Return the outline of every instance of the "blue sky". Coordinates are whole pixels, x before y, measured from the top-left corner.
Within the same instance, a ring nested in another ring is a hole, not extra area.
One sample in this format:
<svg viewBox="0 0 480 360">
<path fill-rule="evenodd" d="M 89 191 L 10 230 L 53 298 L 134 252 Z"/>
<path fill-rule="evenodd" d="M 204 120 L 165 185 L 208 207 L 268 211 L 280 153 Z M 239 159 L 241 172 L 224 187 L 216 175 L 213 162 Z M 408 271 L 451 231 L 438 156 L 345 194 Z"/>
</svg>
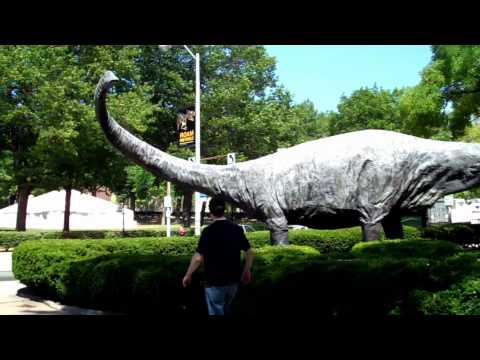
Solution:
<svg viewBox="0 0 480 360">
<path fill-rule="evenodd" d="M 280 83 L 284 85 L 294 96 L 295 103 L 310 99 L 318 111 L 333 111 L 337 109 L 337 105 L 342 94 L 349 96 L 353 91 L 366 86 L 371 87 L 376 83 L 379 88 L 390 89 L 416 85 L 420 80 L 420 71 L 430 62 L 431 54 L 430 46 L 424 45 L 353 45 L 349 46 L 339 45 L 291 45 L 285 46 L 266 46 L 268 54 L 277 58 L 277 75 Z"/>
</svg>

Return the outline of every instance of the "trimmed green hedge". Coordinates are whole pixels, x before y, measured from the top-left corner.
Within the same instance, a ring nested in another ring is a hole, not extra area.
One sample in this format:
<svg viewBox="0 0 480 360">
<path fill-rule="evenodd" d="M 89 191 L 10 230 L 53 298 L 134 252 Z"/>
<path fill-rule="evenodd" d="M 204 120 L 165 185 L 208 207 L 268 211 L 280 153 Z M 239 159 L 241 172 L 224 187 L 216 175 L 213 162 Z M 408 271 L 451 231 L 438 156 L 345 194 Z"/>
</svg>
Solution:
<svg viewBox="0 0 480 360">
<path fill-rule="evenodd" d="M 453 244 L 439 241 L 405 240 L 376 242 L 356 245 L 351 254 L 343 256 L 325 256 L 317 248 L 295 245 L 280 247 L 265 246 L 256 250 L 252 284 L 241 287 L 234 305 L 236 315 L 357 315 L 364 314 L 372 315 L 401 314 L 408 315 L 450 313 L 461 313 L 479 315 L 479 295 L 475 293 L 477 284 L 474 280 L 480 276 L 480 252 L 465 253 Z M 177 237 L 172 239 L 62 240 L 42 240 L 23 242 L 13 252 L 13 269 L 17 278 L 43 295 L 67 304 L 131 313 L 153 312 L 166 315 L 205 314 L 206 310 L 201 282 L 202 270 L 196 273 L 191 287 L 183 289 L 180 283 L 196 245 L 196 238 Z"/>
<path fill-rule="evenodd" d="M 166 241 L 149 239 L 85 241 L 72 240 L 67 242 L 59 240 L 42 240 L 22 243 L 13 252 L 13 270 L 17 279 L 26 285 L 36 289 L 39 294 L 67 303 L 120 311 L 135 312 L 150 311 L 181 314 L 187 312 L 200 314 L 204 313 L 203 290 L 200 283 L 202 274 L 201 270 L 195 274 L 193 286 L 183 290 L 180 281 L 188 266 L 195 244 L 192 238 L 187 242 L 183 237 Z M 304 261 L 319 256 L 318 250 L 300 246 L 276 247 L 269 246 L 258 251 L 256 266 L 294 263 L 300 259 Z"/>
<path fill-rule="evenodd" d="M 420 249 L 420 257 L 415 256 L 405 257 L 402 251 L 393 250 L 386 257 L 355 257 L 351 259 L 312 257 L 306 261 L 305 256 L 290 259 L 287 263 L 267 263 L 261 259 L 256 264 L 254 275 L 258 278 L 251 285 L 242 289 L 235 304 L 235 310 L 238 315 L 278 314 L 280 316 L 297 315 L 301 316 L 318 315 L 326 316 L 337 315 L 384 316 L 389 314 L 408 315 L 453 314 L 480 315 L 480 293 L 476 292 L 480 275 L 480 252 L 469 253 L 457 252 L 450 256 L 440 256 L 450 244 L 446 245 L 426 241 L 420 245 L 433 245 L 433 249 L 441 249 L 437 257 L 436 250 Z"/>
<path fill-rule="evenodd" d="M 48 239 L 55 239 L 62 238 L 62 233 L 55 231 L 31 231 L 19 232 L 11 230 L 0 231 L 0 248 L 4 248 L 6 250 L 13 248 L 22 242 L 29 240 Z"/>
<path fill-rule="evenodd" d="M 429 238 L 437 240 L 444 240 L 453 242 L 462 245 L 470 244 L 475 243 L 480 243 L 480 227 L 466 224 L 439 224 L 437 225 L 432 225 L 426 228 L 422 229 L 421 237 Z"/>
<path fill-rule="evenodd" d="M 128 238 L 159 237 L 166 237 L 166 230 L 134 230 L 122 232 L 123 231 L 72 231 L 68 233 L 64 233 L 60 231 L 37 231 L 31 230 L 24 232 L 20 232 L 7 230 L 5 231 L 0 231 L 0 248 L 7 250 L 16 246 L 22 242 L 28 240 L 51 239 L 105 239 Z M 323 253 L 331 253 L 348 252 L 357 243 L 362 241 L 362 234 L 360 226 L 353 228 L 332 230 L 293 230 L 289 231 L 289 239 L 291 244 L 300 245 L 308 245 L 316 248 Z M 270 245 L 270 238 L 269 231 L 257 231 L 246 234 L 254 247 L 259 247 Z M 410 240 L 420 238 L 421 232 L 414 227 L 404 226 L 405 239 Z M 189 229 L 186 237 L 193 237 L 194 229 Z"/>
<path fill-rule="evenodd" d="M 97 231 L 93 230 L 77 231 L 72 231 L 68 233 L 64 233 L 60 231 L 55 231 L 47 230 L 43 231 L 37 230 L 30 230 L 23 232 L 19 232 L 11 230 L 0 231 L 0 248 L 4 248 L 6 250 L 13 248 L 22 242 L 27 240 L 50 239 L 102 239 L 125 238 L 156 237 L 166 237 L 166 230 L 134 230 L 122 232 L 123 231 Z M 194 231 L 193 229 L 188 229 L 187 236 L 192 236 Z"/>
<path fill-rule="evenodd" d="M 168 239 L 151 239 L 147 238 L 127 239 L 81 240 L 46 240 L 28 241 L 21 244 L 16 248 L 13 254 L 13 270 L 17 279 L 29 286 L 40 288 L 54 288 L 63 295 L 62 285 L 58 285 L 57 281 L 63 282 L 61 277 L 59 278 L 57 273 L 65 264 L 79 260 L 96 258 L 113 255 L 137 255 L 148 256 L 153 255 L 189 257 L 194 253 L 197 245 L 197 238 L 189 237 L 175 237 Z M 260 254 L 267 249 L 274 255 L 282 252 L 283 247 L 266 246 L 260 250 Z M 307 253 L 318 255 L 318 250 L 309 247 Z M 304 249 L 304 247 L 292 245 L 294 249 Z"/>
<path fill-rule="evenodd" d="M 405 258 L 412 257 L 423 258 L 446 257 L 454 255 L 462 251 L 461 247 L 450 242 L 435 240 L 390 240 L 386 241 L 376 241 L 357 243 L 352 249 L 352 254 L 357 257 L 368 258 L 381 258 L 390 257 Z"/>
<path fill-rule="evenodd" d="M 421 314 L 448 315 L 480 315 L 480 303 L 479 299 L 480 293 L 480 278 L 476 277 L 468 277 L 446 290 L 431 293 L 427 291 L 421 290 L 415 291 L 412 296 L 413 301 L 417 303 L 416 306 Z"/>
<path fill-rule="evenodd" d="M 454 256 L 434 261 L 429 260 L 427 263 L 429 270 L 429 285 L 412 289 L 402 301 L 390 311 L 391 315 L 480 315 L 480 294 L 478 287 L 478 280 L 480 277 L 480 252 L 475 251 L 467 253 L 460 253 Z"/>
<path fill-rule="evenodd" d="M 311 229 L 305 230 L 294 230 L 289 231 L 289 240 L 291 244 L 298 245 L 304 245 L 313 247 L 325 254 L 329 253 L 333 254 L 349 252 L 354 245 L 363 241 L 362 232 L 361 227 L 355 227 L 351 228 L 330 230 L 315 230 Z M 268 231 L 257 231 L 259 232 L 246 233 L 253 247 L 260 247 L 270 245 L 270 236 Z M 421 239 L 421 231 L 414 227 L 404 226 L 404 240 L 416 240 Z M 382 239 L 385 239 L 384 235 L 382 233 Z"/>
</svg>

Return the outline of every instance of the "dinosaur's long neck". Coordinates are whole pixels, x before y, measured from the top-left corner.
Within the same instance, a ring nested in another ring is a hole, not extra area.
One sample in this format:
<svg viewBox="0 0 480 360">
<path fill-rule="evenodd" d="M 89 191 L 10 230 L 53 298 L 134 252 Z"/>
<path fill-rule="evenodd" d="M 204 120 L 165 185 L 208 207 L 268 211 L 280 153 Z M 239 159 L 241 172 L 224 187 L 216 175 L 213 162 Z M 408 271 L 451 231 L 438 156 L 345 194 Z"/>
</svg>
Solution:
<svg viewBox="0 0 480 360">
<path fill-rule="evenodd" d="M 243 177 L 238 168 L 222 166 L 198 164 L 171 156 L 152 146 L 131 134 L 119 125 L 109 114 L 106 107 L 106 97 L 109 88 L 118 80 L 112 72 L 106 72 L 98 84 L 95 94 L 95 104 L 97 117 L 109 141 L 119 150 L 132 161 L 162 178 L 210 195 L 220 194 L 231 200 L 239 199 L 242 189 Z"/>
</svg>

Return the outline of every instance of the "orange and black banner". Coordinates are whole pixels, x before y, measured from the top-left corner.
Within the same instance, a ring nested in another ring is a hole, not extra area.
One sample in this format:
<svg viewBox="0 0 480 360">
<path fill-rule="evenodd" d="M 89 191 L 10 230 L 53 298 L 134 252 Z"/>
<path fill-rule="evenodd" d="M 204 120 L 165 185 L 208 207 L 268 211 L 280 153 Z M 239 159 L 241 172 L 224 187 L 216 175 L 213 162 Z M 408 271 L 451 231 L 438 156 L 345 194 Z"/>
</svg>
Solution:
<svg viewBox="0 0 480 360">
<path fill-rule="evenodd" d="M 195 110 L 187 109 L 177 114 L 177 130 L 179 133 L 179 146 L 193 146 L 195 143 Z"/>
</svg>

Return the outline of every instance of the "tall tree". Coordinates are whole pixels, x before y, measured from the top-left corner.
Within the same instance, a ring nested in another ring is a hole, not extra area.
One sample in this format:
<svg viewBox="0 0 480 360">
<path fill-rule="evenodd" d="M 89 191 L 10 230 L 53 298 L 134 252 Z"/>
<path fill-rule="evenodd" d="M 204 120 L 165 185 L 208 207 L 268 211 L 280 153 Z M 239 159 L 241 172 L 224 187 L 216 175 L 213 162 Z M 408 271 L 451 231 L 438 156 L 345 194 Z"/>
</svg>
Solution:
<svg viewBox="0 0 480 360">
<path fill-rule="evenodd" d="M 447 128 L 452 134 L 453 138 L 457 138 L 463 136 L 466 128 L 472 120 L 480 116 L 480 46 L 476 45 L 436 45 L 431 47 L 433 54 L 432 61 L 423 72 L 422 82 L 427 82 L 432 78 L 431 74 L 434 73 L 436 78 L 433 82 L 439 93 L 443 98 L 444 105 L 450 104 L 452 111 L 448 118 Z"/>
<path fill-rule="evenodd" d="M 127 118 L 128 122 L 123 121 L 123 125 L 140 133 L 147 128 L 145 124 L 153 111 L 148 95 L 148 85 L 133 86 L 138 70 L 134 65 L 139 52 L 138 47 L 114 46 L 24 46 L 20 47 L 4 46 L 0 48 L 0 64 L 6 75 L 1 82 L 2 90 L 0 105 L 4 111 L 0 116 L 0 123 L 10 131 L 9 147 L 14 156 L 14 172 L 19 191 L 19 214 L 16 229 L 24 231 L 28 194 L 34 186 L 41 186 L 46 189 L 65 188 L 67 192 L 64 230 L 68 232 L 69 196 L 73 188 L 91 188 L 100 185 L 119 186 L 126 161 L 109 146 L 96 121 L 92 101 L 92 93 L 98 79 L 106 69 L 115 68 L 125 81 L 116 88 L 112 100 L 116 114 L 120 120 Z"/>
<path fill-rule="evenodd" d="M 467 127 L 463 136 L 459 138 L 459 141 L 473 143 L 480 143 L 480 124 L 474 124 Z M 470 190 L 455 194 L 456 197 L 467 199 L 480 198 L 480 187 L 476 187 L 471 189 Z"/>
<path fill-rule="evenodd" d="M 13 180 L 13 159 L 10 152 L 4 151 L 0 151 L 0 208 L 13 204 L 11 200 L 15 197 L 16 188 L 15 184 Z"/>
<path fill-rule="evenodd" d="M 138 47 L 93 46 L 71 46 L 65 48 L 66 53 L 70 60 L 70 68 L 75 69 L 76 73 L 72 79 L 76 80 L 75 105 L 80 104 L 81 111 L 76 111 L 73 107 L 67 108 L 64 101 L 64 111 L 70 111 L 70 117 L 74 119 L 74 123 L 67 123 L 65 128 L 59 130 L 63 133 L 73 132 L 73 136 L 58 149 L 70 148 L 70 152 L 63 150 L 59 153 L 50 152 L 50 179 L 57 178 L 56 183 L 61 185 L 66 191 L 66 199 L 64 231 L 69 231 L 70 195 L 73 188 L 94 190 L 101 184 L 115 190 L 122 188 L 126 178 L 125 167 L 128 163 L 125 159 L 108 145 L 94 114 L 91 94 L 97 80 L 96 74 L 100 75 L 107 69 L 111 67 L 118 69 L 118 74 L 124 79 L 124 83 L 118 85 L 112 98 L 115 108 L 115 115 L 124 126 L 142 134 L 147 127 L 145 123 L 149 121 L 154 108 L 149 101 L 148 86 L 142 85 L 133 88 L 133 83 L 138 82 L 138 70 L 135 65 L 139 51 Z"/>
<path fill-rule="evenodd" d="M 201 105 L 201 146 L 202 158 L 225 155 L 229 152 L 236 152 L 238 161 L 250 159 L 276 151 L 280 147 L 290 146 L 302 141 L 313 133 L 318 115 L 311 104 L 304 104 L 297 107 L 292 104 L 291 95 L 283 88 L 277 85 L 275 74 L 275 59 L 269 56 L 263 46 L 241 46 L 218 45 L 214 46 L 192 46 L 192 50 L 201 54 L 201 88 L 202 92 Z M 157 46 L 141 46 L 142 54 L 139 58 L 138 62 L 141 69 L 142 81 L 150 84 L 153 89 L 152 102 L 160 108 L 156 113 L 155 121 L 149 124 L 144 134 L 144 138 L 154 145 L 176 155 L 174 144 L 177 140 L 176 127 L 177 112 L 194 104 L 194 62 L 183 48 L 174 48 L 167 52 L 160 51 Z M 185 200 L 184 204 L 188 208 L 191 192 L 187 189 L 182 189 Z M 219 159 L 216 163 L 225 163 L 225 159 Z"/>
<path fill-rule="evenodd" d="M 443 140 L 448 140 L 451 138 L 448 123 L 448 117 L 445 111 L 445 107 L 446 103 L 441 91 L 441 88 L 445 82 L 445 78 L 438 65 L 434 63 L 429 65 L 422 71 L 420 83 L 413 87 L 405 89 L 400 101 L 400 106 L 401 116 L 404 121 L 404 125 L 403 132 L 417 136 L 428 138 L 432 137 Z"/>
<path fill-rule="evenodd" d="M 0 124 L 3 134 L 2 150 L 7 150 L 12 153 L 13 163 L 12 176 L 18 190 L 18 210 L 16 230 L 26 230 L 26 213 L 28 202 L 28 197 L 35 183 L 39 182 L 43 178 L 44 172 L 35 145 L 42 129 L 44 120 L 35 112 L 42 107 L 35 100 L 39 87 L 48 80 L 52 72 L 44 66 L 47 59 L 45 46 L 26 46 L 2 45 L 0 49 L 0 72 L 2 76 L 0 80 Z"/>
<path fill-rule="evenodd" d="M 391 91 L 382 89 L 376 86 L 369 88 L 361 88 L 355 91 L 349 96 L 342 96 L 338 107 L 338 112 L 331 120 L 329 124 L 330 135 L 366 129 L 381 129 L 397 131 L 401 131 L 404 125 L 400 114 L 399 103 L 402 90 L 396 90 Z"/>
</svg>

